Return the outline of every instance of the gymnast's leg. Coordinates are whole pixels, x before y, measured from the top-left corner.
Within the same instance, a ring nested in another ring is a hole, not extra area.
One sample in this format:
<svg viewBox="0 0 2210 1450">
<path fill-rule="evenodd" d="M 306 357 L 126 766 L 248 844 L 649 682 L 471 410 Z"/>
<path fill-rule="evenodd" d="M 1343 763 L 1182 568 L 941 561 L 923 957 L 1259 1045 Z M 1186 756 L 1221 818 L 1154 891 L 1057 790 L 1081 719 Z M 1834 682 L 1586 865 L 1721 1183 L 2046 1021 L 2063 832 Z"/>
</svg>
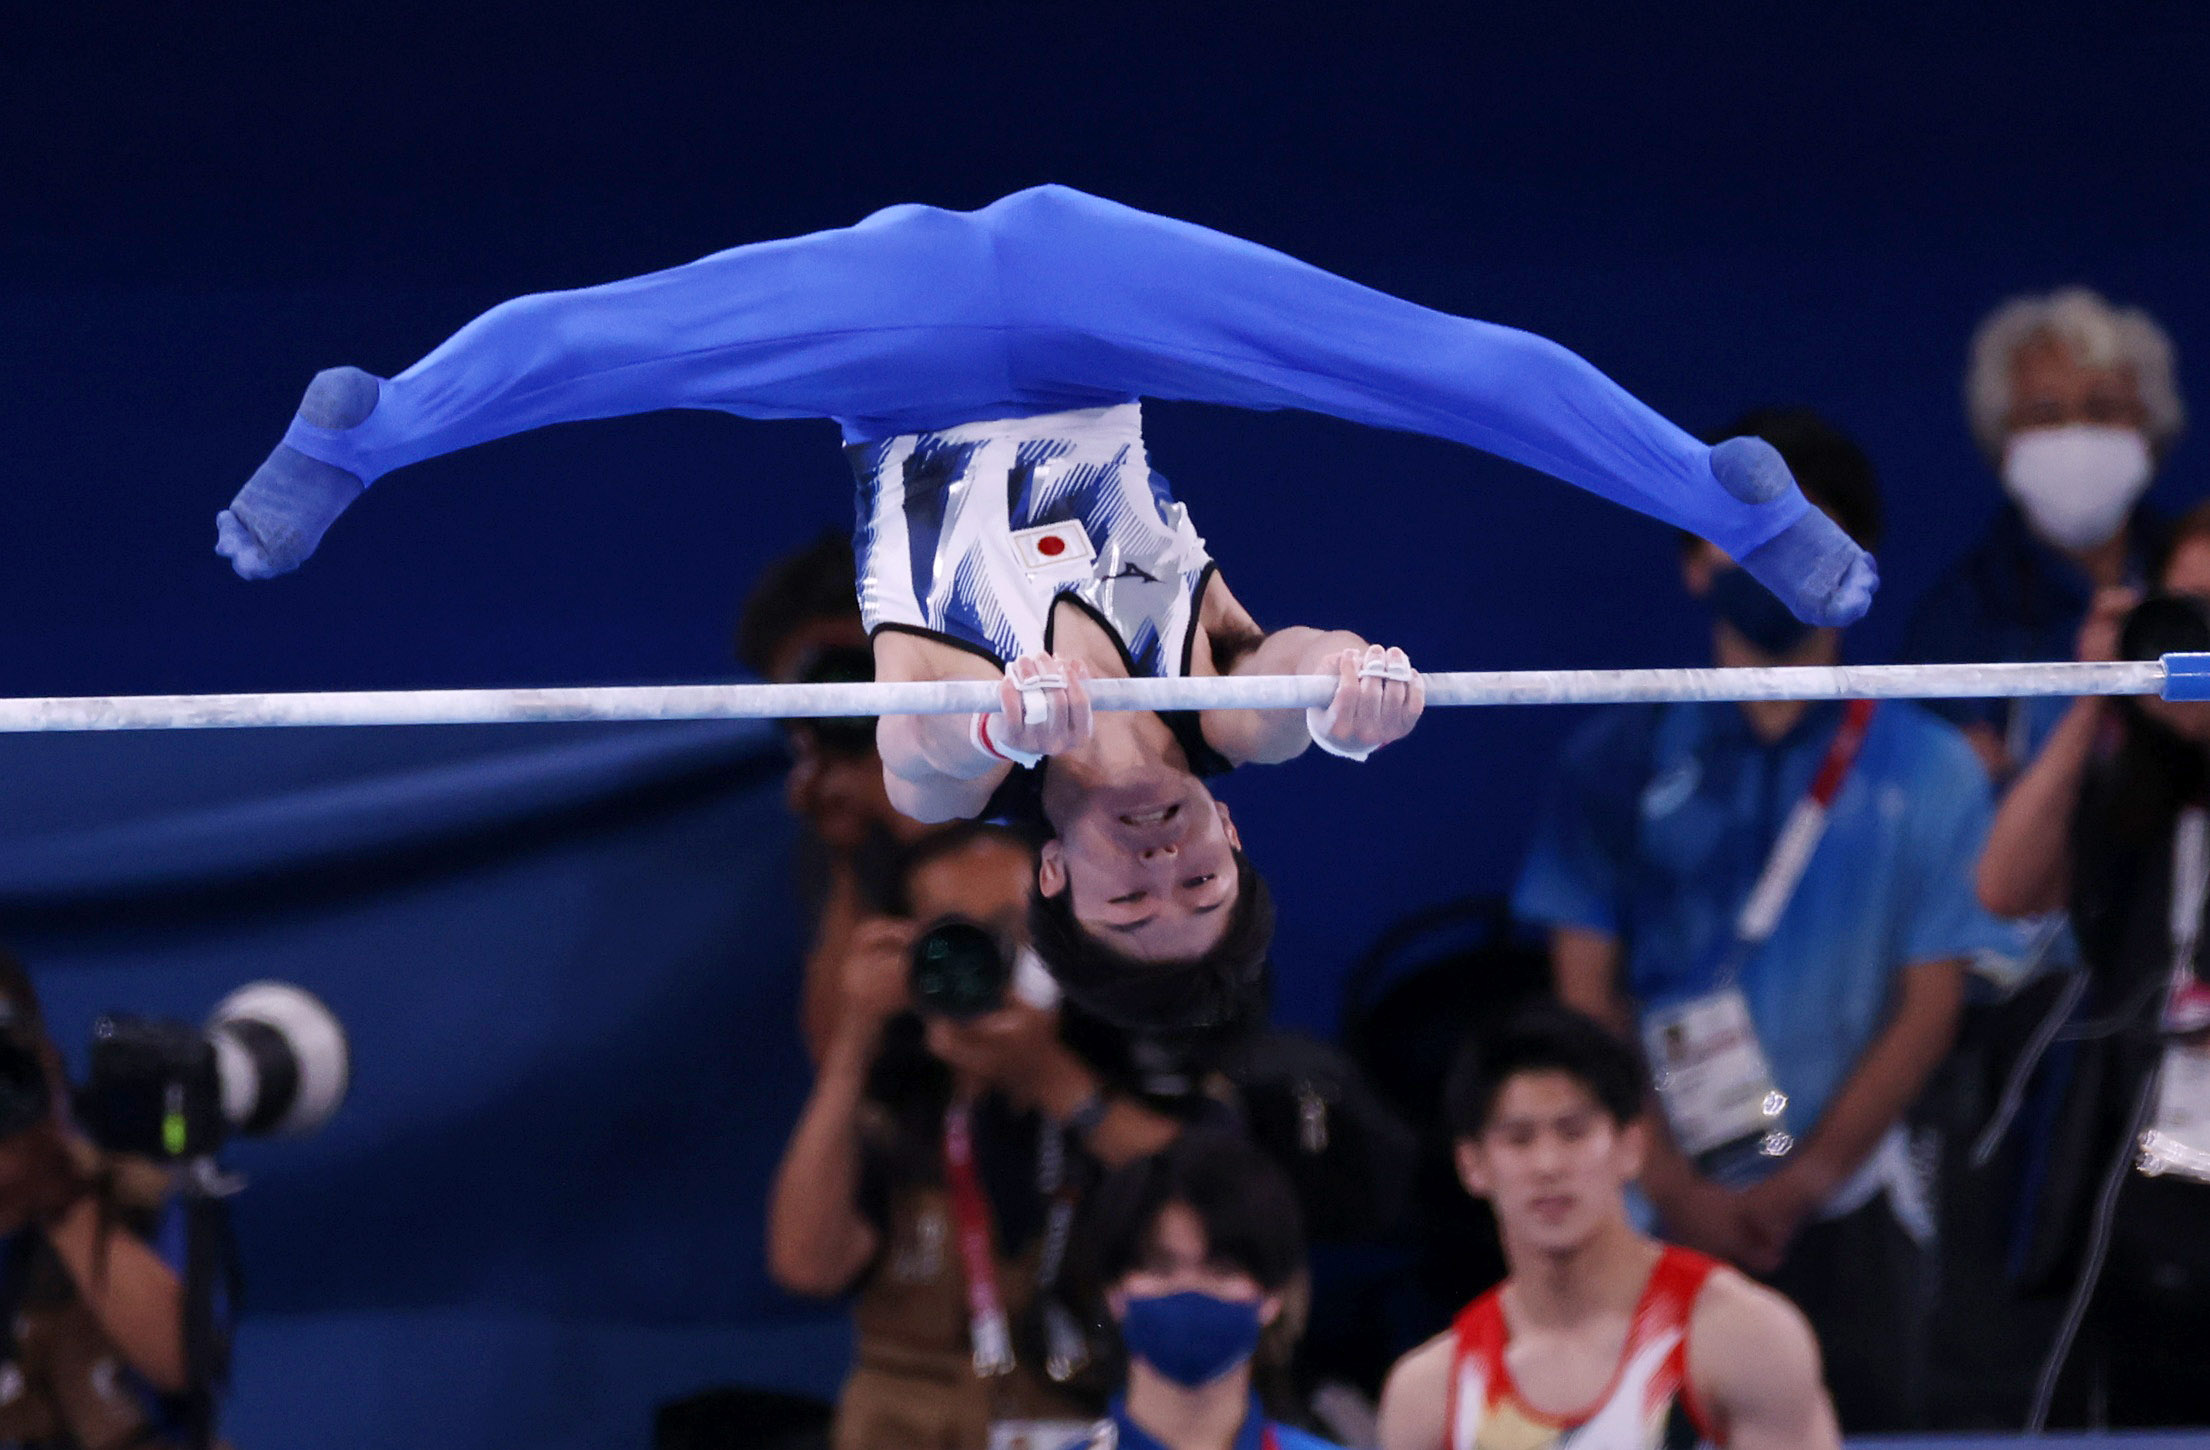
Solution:
<svg viewBox="0 0 2210 1450">
<path fill-rule="evenodd" d="M 1445 437 L 1519 461 L 1711 540 L 1732 554 L 1809 621 L 1840 625 L 1863 613 L 1878 578 L 1869 557 L 1805 501 L 1776 451 L 1754 438 L 1707 447 L 1672 425 L 1576 354 L 1526 332 L 1437 312 L 1356 284 L 1256 244 L 1056 186 L 1015 194 L 974 215 L 989 227 L 1004 289 L 1015 380 L 1029 393 L 1079 383 L 1137 395 L 1265 408 L 1296 407 L 1374 425 Z"/>
<path fill-rule="evenodd" d="M 997 331 L 997 290 L 986 237 L 966 215 L 907 205 L 886 210 L 851 228 L 731 249 L 689 264 L 593 288 L 525 296 L 491 309 L 388 382 L 351 367 L 318 374 L 284 440 L 219 519 L 219 549 L 245 577 L 265 577 L 298 567 L 341 511 L 380 475 L 407 464 L 547 424 L 678 407 L 711 408 L 759 418 L 896 416 L 920 399 L 954 422 L 1003 413 L 1005 372 Z"/>
</svg>

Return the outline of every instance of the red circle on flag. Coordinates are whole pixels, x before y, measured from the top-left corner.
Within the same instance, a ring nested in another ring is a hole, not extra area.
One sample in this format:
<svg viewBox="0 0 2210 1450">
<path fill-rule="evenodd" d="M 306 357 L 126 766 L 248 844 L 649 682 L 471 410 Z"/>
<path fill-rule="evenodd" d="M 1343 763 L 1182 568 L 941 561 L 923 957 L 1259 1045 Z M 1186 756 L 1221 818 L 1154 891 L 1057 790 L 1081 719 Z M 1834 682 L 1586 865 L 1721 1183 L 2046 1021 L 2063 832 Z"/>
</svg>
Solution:
<svg viewBox="0 0 2210 1450">
<path fill-rule="evenodd" d="M 1066 544 L 1063 538 L 1053 535 L 1047 535 L 1038 539 L 1036 547 L 1040 554 L 1047 557 L 1054 557 L 1065 552 Z"/>
</svg>

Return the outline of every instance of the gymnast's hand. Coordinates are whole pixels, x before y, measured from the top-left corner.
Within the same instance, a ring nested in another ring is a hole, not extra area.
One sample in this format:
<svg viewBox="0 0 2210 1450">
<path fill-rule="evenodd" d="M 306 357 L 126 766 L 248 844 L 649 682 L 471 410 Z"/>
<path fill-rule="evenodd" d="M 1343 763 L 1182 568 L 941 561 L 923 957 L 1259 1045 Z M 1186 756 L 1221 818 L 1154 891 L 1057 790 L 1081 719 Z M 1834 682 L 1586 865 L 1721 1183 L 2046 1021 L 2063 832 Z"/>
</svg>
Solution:
<svg viewBox="0 0 2210 1450">
<path fill-rule="evenodd" d="M 1088 743 L 1094 734 L 1094 719 L 1086 682 L 1092 676 L 1088 664 L 1078 659 L 1063 659 L 1049 654 L 1025 655 L 1008 665 L 1000 685 L 1001 705 L 999 713 L 975 715 L 972 732 L 975 742 L 988 755 L 1020 766 L 1033 766 L 1046 756 L 1066 753 Z"/>
<path fill-rule="evenodd" d="M 1332 671 L 1338 679 L 1334 696 L 1327 708 L 1307 710 L 1307 725 L 1315 743 L 1331 754 L 1364 761 L 1375 750 L 1409 734 L 1425 707 L 1424 683 L 1402 649 L 1371 644 L 1362 649 L 1344 649 L 1322 660 L 1323 672 Z"/>
</svg>

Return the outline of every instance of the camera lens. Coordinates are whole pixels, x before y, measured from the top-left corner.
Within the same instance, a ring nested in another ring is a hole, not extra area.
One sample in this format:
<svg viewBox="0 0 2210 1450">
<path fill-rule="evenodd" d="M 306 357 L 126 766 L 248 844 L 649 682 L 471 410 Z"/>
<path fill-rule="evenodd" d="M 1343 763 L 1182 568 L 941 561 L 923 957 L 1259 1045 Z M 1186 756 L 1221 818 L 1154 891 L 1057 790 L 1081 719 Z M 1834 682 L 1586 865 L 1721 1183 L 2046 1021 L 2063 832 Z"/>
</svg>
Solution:
<svg viewBox="0 0 2210 1450">
<path fill-rule="evenodd" d="M 1010 963 L 994 933 L 970 921 L 949 917 L 930 926 L 914 945 L 909 978 L 913 1000 L 922 1013 L 961 1019 L 987 1014 L 1002 1007 L 1011 975 Z"/>
<path fill-rule="evenodd" d="M 2156 594 L 2142 601 L 2125 617 L 2120 633 L 2120 655 L 2131 660 L 2155 660 L 2168 653 L 2210 653 L 2210 602 L 2190 594 Z"/>
</svg>

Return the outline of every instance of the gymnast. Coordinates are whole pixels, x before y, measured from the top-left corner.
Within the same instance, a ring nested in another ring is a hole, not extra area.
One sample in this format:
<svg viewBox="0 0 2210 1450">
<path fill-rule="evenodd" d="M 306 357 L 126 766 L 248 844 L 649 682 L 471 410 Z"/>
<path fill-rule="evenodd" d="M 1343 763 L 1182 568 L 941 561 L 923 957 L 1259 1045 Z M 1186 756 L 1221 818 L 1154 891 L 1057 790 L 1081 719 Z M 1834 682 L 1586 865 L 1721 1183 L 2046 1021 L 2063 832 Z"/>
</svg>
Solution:
<svg viewBox="0 0 2210 1450">
<path fill-rule="evenodd" d="M 1201 1022 L 1236 1015 L 1260 995 L 1272 909 L 1225 810 L 1203 782 L 1239 763 L 1286 761 L 1311 743 L 1358 760 L 1409 732 L 1422 710 L 1422 684 L 1403 654 L 1337 630 L 1260 630 L 1222 580 L 1186 510 L 1148 465 L 1139 397 L 1309 411 L 1455 440 L 1534 467 L 1715 542 L 1810 623 L 1840 625 L 1861 616 L 1878 581 L 1873 562 L 1804 499 L 1776 452 L 1755 438 L 1703 446 L 1564 348 L 1528 333 L 1424 309 L 1234 237 L 1048 185 L 967 213 L 897 205 L 844 229 L 735 248 L 671 269 L 592 288 L 522 297 L 493 308 L 392 380 L 341 367 L 316 376 L 282 442 L 218 518 L 218 549 L 246 579 L 296 569 L 347 505 L 380 476 L 407 464 L 552 423 L 687 406 L 758 418 L 835 418 L 859 482 L 855 558 L 879 679 L 1000 678 L 1001 710 L 969 718 L 883 717 L 877 731 L 892 801 L 917 819 L 1022 818 L 1046 833 L 1034 906 L 1037 946 L 1075 997 L 1124 1022 Z M 1340 684 L 1326 709 L 1093 715 L 1084 682 L 1096 674 L 1333 674 Z"/>
</svg>

